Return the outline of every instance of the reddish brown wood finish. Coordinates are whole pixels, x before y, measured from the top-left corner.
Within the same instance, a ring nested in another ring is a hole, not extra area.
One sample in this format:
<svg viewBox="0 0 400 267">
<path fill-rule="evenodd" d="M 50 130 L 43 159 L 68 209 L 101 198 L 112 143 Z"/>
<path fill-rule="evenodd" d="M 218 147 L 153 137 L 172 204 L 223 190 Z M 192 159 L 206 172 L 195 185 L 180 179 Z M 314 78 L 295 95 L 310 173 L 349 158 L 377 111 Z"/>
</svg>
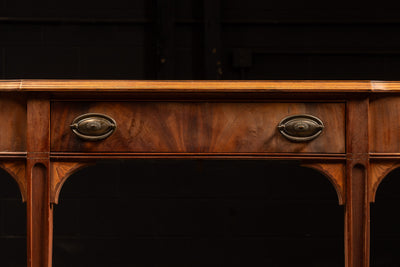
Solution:
<svg viewBox="0 0 400 267">
<path fill-rule="evenodd" d="M 189 152 L 196 153 L 251 153 L 266 152 L 283 153 L 287 152 L 304 153 L 345 153 L 344 122 L 344 103 L 234 103 L 180 102 L 54 102 L 52 108 L 51 147 L 52 151 L 75 152 L 81 151 L 88 152 L 134 152 L 153 153 L 157 152 L 180 153 Z M 106 140 L 95 142 L 84 142 L 73 134 L 69 126 L 76 117 L 86 113 L 101 113 L 110 116 L 116 120 L 118 127 L 116 132 Z M 288 140 L 277 131 L 277 124 L 288 115 L 307 114 L 319 117 L 325 123 L 325 128 L 319 137 L 309 142 L 294 143 Z"/>
<path fill-rule="evenodd" d="M 345 169 L 346 165 L 342 163 L 310 163 L 306 164 L 302 164 L 302 166 L 311 168 L 316 170 L 320 172 L 326 176 L 330 181 L 334 187 L 336 191 L 338 196 L 339 204 L 342 205 L 345 203 L 345 197 L 346 193 L 345 188 Z"/>
<path fill-rule="evenodd" d="M 51 179 L 50 194 L 50 203 L 58 204 L 59 195 L 62 187 L 64 183 L 70 175 L 83 168 L 92 165 L 91 163 L 71 162 L 52 162 L 50 166 L 50 175 Z"/>
<path fill-rule="evenodd" d="M 50 204 L 49 187 L 50 189 L 49 168 L 49 163 L 50 137 L 49 133 L 50 113 L 50 102 L 45 98 L 32 98 L 28 100 L 27 107 L 28 114 L 27 119 L 27 148 L 28 152 L 27 157 L 28 204 L 27 209 L 28 214 L 27 218 L 28 222 L 28 267 L 42 267 L 51 266 L 52 246 L 52 210 Z"/>
<path fill-rule="evenodd" d="M 369 126 L 370 130 L 370 151 L 376 153 L 400 153 L 400 135 L 398 130 L 400 129 L 400 97 L 394 96 L 388 97 L 380 97 L 376 99 L 371 100 L 370 107 L 370 122 Z"/>
<path fill-rule="evenodd" d="M 26 151 L 26 101 L 23 96 L 19 96 L 14 94 L 6 94 L 0 92 L 0 127 L 1 131 L 0 142 L 0 152 L 19 152 Z"/>
<path fill-rule="evenodd" d="M 226 158 L 299 160 L 305 166 L 313 168 L 325 174 L 337 191 L 340 203 L 344 203 L 346 208 L 345 221 L 346 267 L 369 267 L 369 202 L 374 200 L 375 193 L 380 183 L 390 171 L 399 166 L 400 152 L 400 82 L 362 81 L 122 81 L 15 80 L 0 82 L 0 126 L 2 130 L 0 138 L 0 166 L 8 171 L 17 181 L 23 195 L 26 190 L 28 221 L 28 267 L 51 267 L 52 233 L 52 203 L 56 203 L 63 182 L 75 171 L 100 159 L 153 158 Z M 108 139 L 98 142 L 84 142 L 74 136 L 68 127 L 75 117 L 88 112 L 104 113 L 117 120 L 118 131 Z M 284 116 L 301 113 L 311 114 L 321 118 L 326 127 L 320 137 L 308 143 L 294 143 L 287 140 L 278 133 L 276 126 Z"/>
<path fill-rule="evenodd" d="M 29 262 L 30 266 L 50 266 L 51 262 L 48 255 L 50 247 L 48 241 L 49 231 L 48 226 L 49 222 L 48 207 L 48 201 L 47 199 L 48 195 L 47 191 L 48 169 L 46 166 L 41 163 L 34 163 L 33 166 L 27 165 L 30 167 L 32 173 L 31 188 L 31 199 L 32 204 L 30 205 L 31 211 L 31 230 L 29 234 L 30 241 L 30 248 L 29 252 L 31 257 Z"/>
<path fill-rule="evenodd" d="M 397 161 L 389 160 L 391 161 L 384 161 L 374 162 L 370 163 L 369 181 L 368 189 L 369 201 L 371 202 L 375 202 L 375 197 L 379 186 L 382 181 L 390 172 L 399 167 L 400 167 L 400 163 Z"/>
<path fill-rule="evenodd" d="M 259 80 L 253 81 L 195 81 L 193 80 L 169 81 L 117 80 L 2 80 L 0 83 L 0 90 L 4 92 L 45 92 L 84 93 L 88 92 L 97 93 L 106 92 L 119 93 L 124 92 L 135 93 L 154 93 L 158 94 L 167 92 L 177 94 L 183 94 L 191 92 L 198 92 L 202 93 L 211 92 L 242 92 L 249 93 L 264 92 L 277 93 L 281 92 L 286 93 L 290 93 L 299 92 L 305 94 L 322 93 L 400 93 L 400 83 L 393 81 L 308 81 L 301 80 L 295 81 L 263 81 Z"/>
<path fill-rule="evenodd" d="M 0 89 L 4 91 L 31 92 L 80 92 L 91 92 L 95 93 L 108 92 L 116 93 L 121 92 L 140 93 L 151 92 L 159 94 L 167 92 L 178 94 L 183 94 L 193 92 L 199 92 L 203 93 L 210 92 L 243 92 L 247 93 L 264 92 L 272 92 L 276 93 L 281 92 L 289 93 L 293 92 L 312 93 L 322 93 L 325 91 L 329 93 L 342 92 L 362 92 L 396 90 L 400 90 L 400 86 L 396 83 L 384 82 L 358 81 L 223 81 L 141 81 L 143 80 L 131 81 L 95 80 L 15 80 L 11 81 L 0 81 Z"/>
<path fill-rule="evenodd" d="M 347 101 L 347 119 L 346 123 L 347 127 L 347 169 L 346 174 L 347 178 L 346 182 L 347 194 L 346 210 L 345 214 L 346 240 L 345 246 L 346 250 L 346 266 L 357 267 L 365 267 L 369 266 L 369 204 L 367 196 L 367 172 L 369 168 L 368 145 L 368 98 L 363 99 Z"/>
<path fill-rule="evenodd" d="M 27 198 L 27 189 L 26 170 L 26 166 L 25 161 L 19 160 L 7 160 L 5 161 L 0 161 L 0 168 L 2 168 L 5 170 L 14 178 L 18 185 L 21 193 L 23 203 L 24 202 L 25 202 Z"/>
</svg>

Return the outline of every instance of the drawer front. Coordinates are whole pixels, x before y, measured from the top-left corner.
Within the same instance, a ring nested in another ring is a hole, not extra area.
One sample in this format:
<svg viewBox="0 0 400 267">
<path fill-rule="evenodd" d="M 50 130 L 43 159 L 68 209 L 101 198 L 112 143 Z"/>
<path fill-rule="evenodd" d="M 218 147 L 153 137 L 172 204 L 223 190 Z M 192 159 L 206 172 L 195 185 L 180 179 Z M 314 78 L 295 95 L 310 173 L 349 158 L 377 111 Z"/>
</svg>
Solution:
<svg viewBox="0 0 400 267">
<path fill-rule="evenodd" d="M 55 152 L 114 152 L 161 153 L 261 153 L 265 152 L 274 153 L 345 153 L 345 103 L 243 103 L 239 102 L 227 103 L 199 102 L 79 102 L 56 101 L 52 103 L 51 122 L 51 149 Z M 70 126 L 74 119 L 86 113 L 99 113 L 104 114 L 114 119 L 117 125 L 115 132 L 104 140 L 96 141 L 84 141 L 73 133 Z M 305 142 L 294 142 L 289 140 L 280 133 L 277 127 L 281 120 L 289 115 L 308 114 L 319 118 L 324 123 L 324 128 L 319 136 L 313 140 Z"/>
<path fill-rule="evenodd" d="M 1 131 L 0 140 L 0 152 L 22 152 L 26 151 L 26 124 L 27 120 L 26 107 L 26 101 L 22 97 L 12 96 L 5 94 L 0 94 L 0 127 Z"/>
<path fill-rule="evenodd" d="M 400 153 L 400 97 L 383 97 L 371 100 L 369 110 L 369 138 L 370 152 L 377 153 Z"/>
</svg>

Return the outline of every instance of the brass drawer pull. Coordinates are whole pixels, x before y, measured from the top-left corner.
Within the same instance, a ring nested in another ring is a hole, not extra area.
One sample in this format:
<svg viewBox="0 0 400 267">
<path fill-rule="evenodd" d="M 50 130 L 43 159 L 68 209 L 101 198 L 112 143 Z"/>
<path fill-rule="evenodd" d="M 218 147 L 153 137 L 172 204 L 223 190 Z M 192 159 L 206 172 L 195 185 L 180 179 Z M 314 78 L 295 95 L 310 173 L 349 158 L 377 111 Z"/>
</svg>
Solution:
<svg viewBox="0 0 400 267">
<path fill-rule="evenodd" d="M 296 142 L 303 142 L 312 140 L 319 136 L 324 128 L 323 122 L 318 118 L 314 116 L 306 114 L 299 115 L 295 115 L 289 116 L 285 118 L 279 123 L 278 128 L 281 134 L 285 137 L 291 141 Z"/>
<path fill-rule="evenodd" d="M 110 136 L 116 129 L 117 125 L 114 119 L 108 116 L 103 114 L 93 113 L 89 113 L 76 117 L 70 126 L 72 131 L 80 138 L 86 141 L 97 141 L 102 140 Z"/>
</svg>

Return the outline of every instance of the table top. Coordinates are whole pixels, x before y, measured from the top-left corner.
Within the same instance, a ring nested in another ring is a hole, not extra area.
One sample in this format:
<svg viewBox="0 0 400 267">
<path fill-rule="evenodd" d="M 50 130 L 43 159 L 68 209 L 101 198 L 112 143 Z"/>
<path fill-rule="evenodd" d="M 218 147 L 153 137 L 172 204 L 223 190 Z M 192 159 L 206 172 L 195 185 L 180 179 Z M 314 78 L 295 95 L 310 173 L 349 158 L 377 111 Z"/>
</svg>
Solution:
<svg viewBox="0 0 400 267">
<path fill-rule="evenodd" d="M 58 92 L 62 93 L 75 92 L 114 92 L 137 93 L 153 93 L 157 92 L 170 93 L 222 93 L 226 92 L 249 93 L 335 93 L 396 93 L 400 92 L 400 82 L 392 81 L 367 81 L 369 80 L 353 81 L 303 80 L 299 81 L 293 80 L 282 81 L 260 80 L 255 81 L 227 80 L 221 81 L 199 80 L 173 80 L 175 81 L 153 80 L 28 80 L 22 79 L 20 80 L 0 80 L 0 92 Z"/>
</svg>

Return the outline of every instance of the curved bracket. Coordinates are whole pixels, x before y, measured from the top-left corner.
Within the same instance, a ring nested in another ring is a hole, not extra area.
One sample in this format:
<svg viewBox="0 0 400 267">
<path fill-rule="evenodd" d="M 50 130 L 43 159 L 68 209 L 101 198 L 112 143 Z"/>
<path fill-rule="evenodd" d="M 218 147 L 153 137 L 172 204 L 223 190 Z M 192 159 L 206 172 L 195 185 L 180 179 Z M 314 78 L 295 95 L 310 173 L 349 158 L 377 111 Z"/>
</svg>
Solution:
<svg viewBox="0 0 400 267">
<path fill-rule="evenodd" d="M 370 165 L 370 170 L 368 180 L 368 198 L 370 202 L 375 202 L 376 193 L 378 188 L 380 184 L 383 180 L 390 172 L 399 167 L 400 167 L 400 163 L 396 162 L 389 162 L 381 163 L 383 162 L 376 163 L 372 163 L 372 162 L 368 165 Z"/>
<path fill-rule="evenodd" d="M 311 163 L 307 164 L 301 164 L 301 166 L 311 168 L 321 173 L 328 178 L 328 179 L 334 187 L 338 197 L 339 205 L 343 205 L 345 202 L 345 164 L 343 163 Z"/>
<path fill-rule="evenodd" d="M 24 202 L 26 202 L 27 198 L 27 188 L 26 169 L 26 165 L 24 161 L 1 161 L 0 164 L 0 168 L 4 169 L 6 172 L 10 174 L 17 183 L 20 190 L 21 195 L 23 203 Z"/>
<path fill-rule="evenodd" d="M 62 187 L 66 180 L 75 172 L 88 166 L 94 165 L 93 163 L 71 162 L 51 162 L 50 167 L 50 203 L 58 204 L 59 195 Z"/>
</svg>

